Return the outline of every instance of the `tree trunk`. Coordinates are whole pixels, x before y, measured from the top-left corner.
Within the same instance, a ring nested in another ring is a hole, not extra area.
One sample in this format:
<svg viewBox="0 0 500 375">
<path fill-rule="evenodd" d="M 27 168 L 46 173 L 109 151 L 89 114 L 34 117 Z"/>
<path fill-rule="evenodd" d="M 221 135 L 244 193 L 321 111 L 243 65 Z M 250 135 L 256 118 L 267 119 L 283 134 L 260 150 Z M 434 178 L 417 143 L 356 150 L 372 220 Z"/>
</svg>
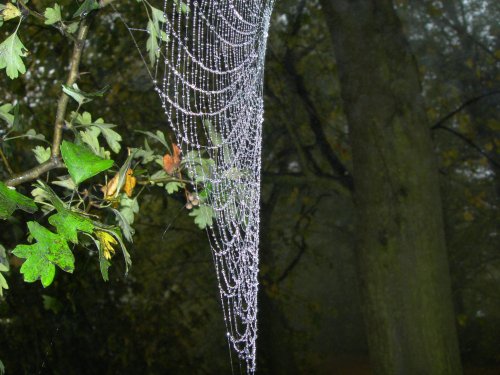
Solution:
<svg viewBox="0 0 500 375">
<path fill-rule="evenodd" d="M 459 356 L 444 235 L 438 177 L 428 123 L 421 97 L 417 69 L 391 1 L 345 0 L 321 0 L 334 45 L 344 105 L 348 121 L 353 155 L 353 167 L 355 194 L 358 215 L 357 230 L 357 257 L 363 307 L 372 364 L 376 374 L 384 375 L 397 374 L 445 374 L 456 375 L 462 372 Z"/>
</svg>

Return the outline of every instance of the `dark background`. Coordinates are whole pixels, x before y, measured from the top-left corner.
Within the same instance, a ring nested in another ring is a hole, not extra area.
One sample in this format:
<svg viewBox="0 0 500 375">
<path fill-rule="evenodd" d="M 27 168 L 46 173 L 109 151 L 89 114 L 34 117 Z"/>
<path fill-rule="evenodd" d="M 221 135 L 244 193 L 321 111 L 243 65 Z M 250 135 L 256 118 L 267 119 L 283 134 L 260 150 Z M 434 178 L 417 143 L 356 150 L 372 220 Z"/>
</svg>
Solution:
<svg viewBox="0 0 500 375">
<path fill-rule="evenodd" d="M 352 164 L 347 123 L 340 94 L 335 57 L 325 18 L 318 1 L 278 0 L 271 23 L 266 66 L 261 245 L 261 277 L 258 369 L 261 374 L 369 374 L 368 351 L 360 305 L 353 248 L 356 240 L 353 198 L 330 161 L 330 152 L 350 171 Z M 108 283 L 102 282 L 96 256 L 79 250 L 74 275 L 58 272 L 54 284 L 46 289 L 37 284 L 25 284 L 16 269 L 9 274 L 10 289 L 0 304 L 0 356 L 10 374 L 221 374 L 232 372 L 212 260 L 205 232 L 198 229 L 182 208 L 183 202 L 152 188 L 144 194 L 135 227 L 138 234 L 131 251 L 133 266 L 128 277 L 123 277 L 123 267 L 115 260 Z M 500 6 L 497 0 L 427 1 L 397 1 L 393 2 L 418 64 L 429 128 L 446 118 L 447 130 L 437 128 L 431 131 L 438 160 L 453 297 L 462 359 L 468 374 L 500 373 L 500 263 L 498 221 L 500 126 Z M 108 82 L 111 86 L 108 96 L 89 105 L 93 114 L 117 125 L 128 146 L 140 141 L 133 129 L 168 131 L 161 107 L 127 30 L 108 8 L 94 20 L 82 64 L 81 87 L 97 88 Z M 19 101 L 24 128 L 34 128 L 50 137 L 55 107 L 71 48 L 65 39 L 50 29 L 33 25 L 23 29 L 21 34 L 30 53 L 27 75 L 15 81 L 0 79 L 0 102 Z M 8 249 L 25 240 L 22 221 L 0 222 L 0 242 Z M 20 142 L 6 147 L 16 166 L 34 166 L 29 145 Z M 132 1 L 115 5 L 132 26 L 145 23 L 140 7 Z M 51 4 L 32 1 L 40 10 Z M 233 354 L 233 365 L 237 374 L 240 368 Z M 1 38 L 11 25 L 4 25 L 0 31 Z M 142 43 L 147 36 L 137 35 Z"/>
</svg>

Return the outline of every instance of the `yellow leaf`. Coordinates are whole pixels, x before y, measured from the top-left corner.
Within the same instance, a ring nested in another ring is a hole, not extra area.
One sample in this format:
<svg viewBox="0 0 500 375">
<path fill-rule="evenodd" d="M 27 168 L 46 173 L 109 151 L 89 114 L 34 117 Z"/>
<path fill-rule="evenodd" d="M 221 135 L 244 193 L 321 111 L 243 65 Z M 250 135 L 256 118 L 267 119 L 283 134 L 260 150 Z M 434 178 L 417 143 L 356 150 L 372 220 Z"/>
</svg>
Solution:
<svg viewBox="0 0 500 375">
<path fill-rule="evenodd" d="M 133 175 L 133 170 L 129 168 L 126 175 L 126 178 L 123 190 L 129 198 L 132 196 L 133 190 L 136 185 L 137 180 Z"/>
<path fill-rule="evenodd" d="M 473 214 L 469 211 L 465 211 L 463 215 L 464 220 L 470 222 L 474 220 L 474 218 Z"/>
<path fill-rule="evenodd" d="M 96 235 L 101 245 L 101 250 L 102 248 L 104 258 L 108 260 L 110 260 L 115 253 L 114 245 L 118 244 L 115 238 L 107 232 L 101 231 L 95 231 Z"/>
<path fill-rule="evenodd" d="M 21 12 L 20 11 L 16 6 L 11 3 L 7 3 L 4 9 L 0 11 L 0 15 L 3 19 L 5 21 L 16 18 L 21 16 Z"/>
</svg>

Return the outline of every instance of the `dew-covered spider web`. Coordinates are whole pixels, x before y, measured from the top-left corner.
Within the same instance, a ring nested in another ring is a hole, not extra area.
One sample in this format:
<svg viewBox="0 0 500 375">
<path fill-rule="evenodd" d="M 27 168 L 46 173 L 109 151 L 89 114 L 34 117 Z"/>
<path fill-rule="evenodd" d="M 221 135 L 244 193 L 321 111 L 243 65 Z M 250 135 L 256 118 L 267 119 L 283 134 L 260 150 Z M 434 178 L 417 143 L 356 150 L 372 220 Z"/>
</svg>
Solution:
<svg viewBox="0 0 500 375">
<path fill-rule="evenodd" d="M 182 158 L 194 183 L 195 194 L 203 194 L 204 203 L 200 206 L 207 221 L 212 221 L 208 231 L 221 298 L 229 345 L 235 352 L 248 373 L 255 373 L 256 362 L 259 222 L 262 124 L 263 120 L 263 78 L 265 54 L 269 23 L 274 0 L 164 0 L 163 9 L 154 7 L 147 3 L 149 36 L 147 48 L 153 67 L 150 71 L 169 125 L 176 135 L 176 141 L 182 150 Z"/>
</svg>

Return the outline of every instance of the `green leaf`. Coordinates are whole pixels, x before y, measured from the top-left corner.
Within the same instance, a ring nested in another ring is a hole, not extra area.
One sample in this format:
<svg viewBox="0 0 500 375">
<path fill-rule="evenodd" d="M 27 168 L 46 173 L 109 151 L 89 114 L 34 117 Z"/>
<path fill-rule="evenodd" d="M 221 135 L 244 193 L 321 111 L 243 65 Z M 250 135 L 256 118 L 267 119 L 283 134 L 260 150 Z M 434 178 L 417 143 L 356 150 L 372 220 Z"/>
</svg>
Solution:
<svg viewBox="0 0 500 375">
<path fill-rule="evenodd" d="M 95 0 L 85 0 L 83 4 L 79 7 L 77 11 L 74 13 L 73 18 L 79 17 L 84 18 L 91 12 L 95 10 L 99 9 L 99 5 L 97 1 Z"/>
<path fill-rule="evenodd" d="M 147 29 L 149 36 L 146 43 L 146 48 L 149 54 L 149 57 L 152 67 L 155 63 L 160 54 L 159 48 L 159 44 L 160 40 L 167 42 L 168 38 L 167 34 L 162 30 L 160 24 L 166 22 L 163 11 L 157 8 L 150 6 L 152 19 L 149 19 L 147 26 Z"/>
<path fill-rule="evenodd" d="M 2 361 L 0 359 L 0 375 L 4 375 L 5 373 L 5 367 Z M 0 25 L 1 27 L 1 22 Z"/>
<path fill-rule="evenodd" d="M 120 152 L 121 148 L 120 142 L 122 141 L 122 138 L 120 134 L 111 129 L 111 128 L 116 126 L 117 125 L 109 124 L 105 124 L 97 123 L 97 122 L 92 124 L 96 127 L 100 129 L 106 140 L 106 141 L 113 152 L 118 153 Z"/>
<path fill-rule="evenodd" d="M 8 125 L 8 126 L 12 126 L 14 122 L 14 115 L 10 113 L 14 106 L 12 104 L 6 103 L 8 104 L 1 105 L 0 108 L 0 119 L 4 120 Z"/>
<path fill-rule="evenodd" d="M 60 22 L 62 19 L 60 6 L 56 3 L 53 8 L 48 7 L 44 12 L 44 16 L 46 19 L 44 23 L 47 25 L 51 25 L 55 23 Z"/>
<path fill-rule="evenodd" d="M 39 179 L 33 186 L 37 187 L 30 193 L 35 197 L 35 201 L 50 202 L 55 209 L 60 212 L 66 210 L 65 204 L 59 197 L 51 188 L 51 187 L 44 182 Z"/>
<path fill-rule="evenodd" d="M 10 36 L 6 40 L 0 44 L 0 69 L 6 69 L 6 72 L 9 78 L 14 79 L 18 77 L 19 73 L 23 75 L 26 71 L 26 68 L 21 57 L 25 57 L 27 54 L 27 50 L 17 35 L 17 31 Z"/>
<path fill-rule="evenodd" d="M 215 128 L 209 119 L 206 119 L 202 121 L 208 133 L 209 138 L 212 144 L 212 146 L 217 147 L 222 146 L 223 142 L 221 135 L 217 132 Z"/>
<path fill-rule="evenodd" d="M 144 134 L 158 141 L 167 148 L 167 149 L 171 154 L 172 152 L 172 150 L 171 150 L 169 145 L 166 140 L 164 135 L 161 131 L 157 131 L 156 134 L 153 133 L 149 131 L 143 131 L 137 130 L 137 132 Z"/>
<path fill-rule="evenodd" d="M 94 153 L 95 154 L 101 156 L 100 149 L 101 149 L 98 138 L 101 132 L 99 128 L 94 127 L 90 127 L 85 130 L 86 131 L 81 131 L 79 132 L 81 140 L 90 147 L 90 148 Z"/>
<path fill-rule="evenodd" d="M 103 159 L 97 156 L 84 146 L 78 145 L 67 141 L 63 141 L 61 147 L 61 152 L 63 160 L 66 165 L 73 180 L 77 185 L 86 180 L 112 167 L 114 163 L 112 160 Z"/>
<path fill-rule="evenodd" d="M 111 265 L 111 262 L 108 260 L 102 255 L 101 256 L 102 251 L 100 245 L 99 246 L 99 258 L 101 275 L 102 275 L 104 281 L 109 281 L 109 277 L 108 270 Z"/>
<path fill-rule="evenodd" d="M 153 21 L 149 20 L 147 24 L 147 31 L 149 36 L 146 42 L 146 50 L 148 51 L 148 55 L 150 60 L 151 66 L 155 66 L 156 60 L 160 54 L 159 48 L 158 37 L 159 32 Z"/>
<path fill-rule="evenodd" d="M 109 86 L 106 86 L 100 90 L 94 92 L 88 93 L 83 91 L 79 89 L 78 85 L 75 82 L 72 86 L 62 85 L 63 91 L 65 93 L 69 96 L 73 98 L 79 105 L 92 101 L 94 97 L 102 97 L 109 88 Z"/>
<path fill-rule="evenodd" d="M 208 226 L 212 227 L 213 223 L 213 219 L 215 218 L 215 212 L 211 206 L 206 205 L 202 205 L 195 208 L 188 214 L 196 219 L 194 219 L 196 226 L 197 224 L 200 229 L 204 229 Z"/>
<path fill-rule="evenodd" d="M 37 162 L 41 164 L 46 161 L 50 159 L 51 153 L 51 148 L 49 147 L 45 148 L 41 146 L 36 146 L 32 151 L 35 155 Z"/>
<path fill-rule="evenodd" d="M 183 1 L 178 0 L 174 0 L 174 3 L 177 7 L 179 12 L 186 14 L 187 14 L 190 12 L 190 8 L 188 4 L 187 4 Z"/>
<path fill-rule="evenodd" d="M 23 264 L 20 271 L 24 276 L 25 282 L 34 282 L 40 279 L 43 286 L 46 287 L 50 285 L 54 278 L 56 265 L 66 272 L 72 273 L 74 269 L 74 257 L 64 237 L 58 234 L 52 232 L 35 222 L 31 221 L 28 226 L 30 232 L 37 242 L 32 245 L 19 245 L 13 250 L 13 254 L 20 258 L 25 258 L 26 260 Z"/>
<path fill-rule="evenodd" d="M 5 219 L 11 216 L 16 209 L 20 209 L 26 212 L 32 213 L 38 210 L 37 206 L 33 200 L 7 187 L 4 183 L 0 181 L 0 219 Z"/>
<path fill-rule="evenodd" d="M 56 177 L 60 180 L 52 181 L 52 184 L 65 188 L 72 191 L 76 189 L 76 186 L 73 180 L 72 180 L 70 176 L 64 176 L 62 177 L 60 176 Z"/>
<path fill-rule="evenodd" d="M 8 261 L 6 257 L 6 253 L 5 249 L 1 244 L 0 246 L 0 272 L 8 272 L 9 270 L 9 265 Z M 7 282 L 4 276 L 0 273 L 0 296 L 3 296 L 3 290 L 5 289 L 9 289 L 8 283 Z"/>
<path fill-rule="evenodd" d="M 24 134 L 28 139 L 32 140 L 30 139 L 43 140 L 41 141 L 45 140 L 45 136 L 42 134 L 37 133 L 34 129 L 30 129 Z"/>
<path fill-rule="evenodd" d="M 112 208 L 112 210 L 116 217 L 118 224 L 122 230 L 124 236 L 129 242 L 133 242 L 133 236 L 135 233 L 135 231 L 130 222 L 128 221 L 130 217 L 130 212 L 125 215 L 121 212 L 117 210 Z M 133 212 L 132 214 L 132 222 L 133 220 Z"/>
<path fill-rule="evenodd" d="M 187 153 L 180 164 L 187 168 L 187 173 L 190 178 L 195 180 L 195 182 L 199 182 L 204 183 L 206 179 L 211 177 L 215 168 L 216 164 L 214 160 L 210 158 L 202 158 L 196 150 Z"/>
<path fill-rule="evenodd" d="M 173 182 L 168 182 L 165 186 L 165 188 L 168 194 L 172 194 L 176 192 L 185 185 L 182 183 L 175 181 L 171 181 Z"/>
<path fill-rule="evenodd" d="M 91 220 L 77 213 L 67 210 L 63 210 L 51 216 L 48 220 L 50 224 L 57 228 L 57 233 L 64 237 L 67 240 L 74 243 L 78 243 L 78 239 L 77 232 L 80 231 L 85 232 L 89 234 L 93 232 L 94 226 Z"/>
<path fill-rule="evenodd" d="M 140 164 L 147 164 L 154 160 L 155 156 L 154 151 L 150 150 L 149 145 L 148 146 L 149 149 L 136 148 L 132 148 L 131 151 L 134 155 L 134 159 L 142 159 Z M 146 145 L 147 144 L 147 140 L 145 140 Z"/>
<path fill-rule="evenodd" d="M 72 34 L 76 32 L 78 28 L 79 24 L 78 22 L 73 22 L 68 25 L 67 24 L 66 31 L 71 34 Z"/>
</svg>

